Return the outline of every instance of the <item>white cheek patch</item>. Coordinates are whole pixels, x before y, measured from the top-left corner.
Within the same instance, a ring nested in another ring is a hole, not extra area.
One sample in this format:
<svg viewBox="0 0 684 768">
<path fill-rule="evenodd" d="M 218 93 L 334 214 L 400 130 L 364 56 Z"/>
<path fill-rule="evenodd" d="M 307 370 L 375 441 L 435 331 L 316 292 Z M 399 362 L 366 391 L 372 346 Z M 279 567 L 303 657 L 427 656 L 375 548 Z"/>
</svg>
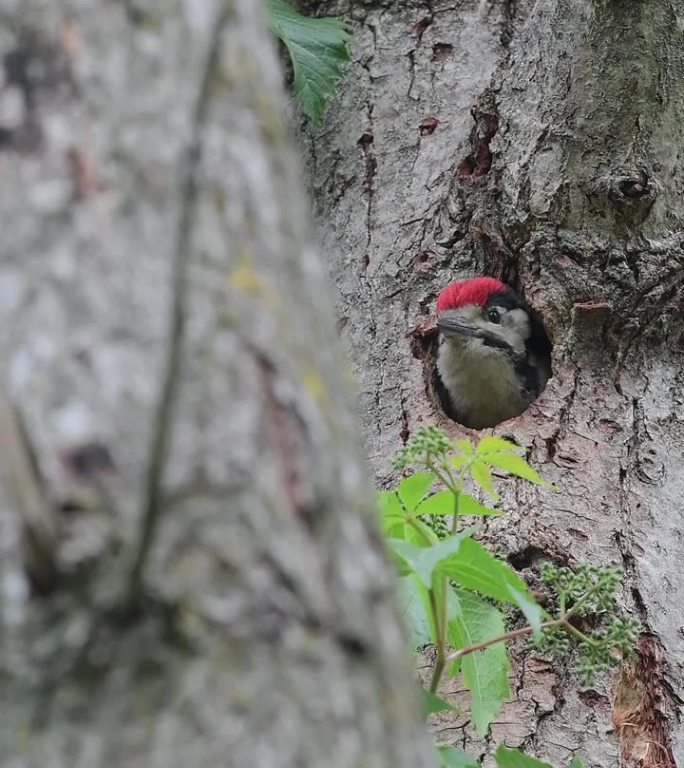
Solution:
<svg viewBox="0 0 684 768">
<path fill-rule="evenodd" d="M 505 313 L 502 327 L 499 335 L 507 341 L 514 351 L 522 354 L 525 350 L 526 341 L 530 338 L 531 331 L 529 318 L 524 309 L 516 308 Z"/>
</svg>

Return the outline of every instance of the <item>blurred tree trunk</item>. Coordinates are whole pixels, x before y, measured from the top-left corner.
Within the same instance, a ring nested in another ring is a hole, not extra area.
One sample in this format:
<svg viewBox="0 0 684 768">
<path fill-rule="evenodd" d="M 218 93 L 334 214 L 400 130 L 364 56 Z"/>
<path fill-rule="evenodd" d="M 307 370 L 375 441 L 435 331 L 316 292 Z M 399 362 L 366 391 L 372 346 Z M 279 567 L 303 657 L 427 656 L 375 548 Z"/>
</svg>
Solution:
<svg viewBox="0 0 684 768">
<path fill-rule="evenodd" d="M 626 573 L 623 603 L 643 621 L 645 630 L 635 666 L 601 681 L 596 690 L 582 690 L 566 665 L 548 664 L 516 649 L 515 695 L 492 730 L 494 740 L 524 746 L 559 766 L 567 765 L 573 754 L 583 754 L 591 766 L 684 766 L 684 733 L 678 711 L 684 695 L 684 602 L 682 514 L 684 507 L 684 356 L 682 352 L 684 80 L 684 2 L 680 0 L 461 0 L 406 0 L 398 2 L 305 2 L 305 6 L 354 19 L 353 62 L 321 128 L 308 138 L 310 177 L 329 266 L 340 292 L 339 321 L 360 382 L 362 419 L 368 451 L 380 482 L 392 481 L 391 457 L 420 424 L 440 422 L 457 435 L 465 431 L 446 421 L 424 391 L 424 364 L 434 335 L 430 318 L 438 291 L 452 279 L 486 273 L 508 279 L 543 314 L 555 341 L 554 376 L 542 398 L 522 416 L 495 429 L 529 447 L 531 461 L 562 490 L 558 495 L 520 485 L 506 488 L 507 515 L 488 523 L 487 537 L 511 562 L 532 577 L 543 561 L 620 565 Z M 457 744 L 473 739 L 467 716 L 436 722 L 439 737 Z M 473 745 L 483 755 L 491 754 L 491 744 Z"/>
<path fill-rule="evenodd" d="M 3 362 L 0 403 L 0 766 L 65 768 L 105 766 L 425 766 L 428 750 L 419 720 L 404 641 L 393 600 L 393 577 L 377 537 L 345 365 L 336 340 L 333 307 L 319 260 L 308 241 L 307 209 L 292 149 L 283 126 L 279 68 L 260 11 L 254 0 L 88 3 L 0 2 L 0 209 L 2 220 L 0 271 L 0 358 Z"/>
</svg>

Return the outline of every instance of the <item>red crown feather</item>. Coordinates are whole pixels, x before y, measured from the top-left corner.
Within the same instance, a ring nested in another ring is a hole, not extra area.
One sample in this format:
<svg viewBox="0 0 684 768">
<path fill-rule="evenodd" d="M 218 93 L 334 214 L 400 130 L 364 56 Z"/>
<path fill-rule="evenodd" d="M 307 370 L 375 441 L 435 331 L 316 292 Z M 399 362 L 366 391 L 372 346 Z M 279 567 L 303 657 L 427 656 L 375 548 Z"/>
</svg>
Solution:
<svg viewBox="0 0 684 768">
<path fill-rule="evenodd" d="M 484 306 L 492 294 L 506 291 L 508 286 L 493 277 L 479 277 L 459 281 L 452 283 L 442 290 L 437 301 L 437 312 L 454 309 L 471 304 Z"/>
</svg>

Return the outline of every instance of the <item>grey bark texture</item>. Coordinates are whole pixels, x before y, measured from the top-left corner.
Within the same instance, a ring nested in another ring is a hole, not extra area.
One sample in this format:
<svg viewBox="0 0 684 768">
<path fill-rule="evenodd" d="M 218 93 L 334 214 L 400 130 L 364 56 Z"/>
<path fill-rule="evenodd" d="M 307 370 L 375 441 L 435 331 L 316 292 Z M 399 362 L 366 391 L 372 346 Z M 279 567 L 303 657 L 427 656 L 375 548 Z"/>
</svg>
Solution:
<svg viewBox="0 0 684 768">
<path fill-rule="evenodd" d="M 467 716 L 437 719 L 433 727 L 441 741 L 472 746 L 490 766 L 492 744 L 502 739 L 563 767 L 578 753 L 592 766 L 684 766 L 684 733 L 680 709 L 684 695 L 683 464 L 684 418 L 681 287 L 684 282 L 682 155 L 684 123 L 684 3 L 680 0 L 506 0 L 419 0 L 340 2 L 308 4 L 320 12 L 345 14 L 354 20 L 353 61 L 322 126 L 307 139 L 310 176 L 324 250 L 338 290 L 340 326 L 361 386 L 360 406 L 367 448 L 379 484 L 394 482 L 390 459 L 420 424 L 440 423 L 457 436 L 468 432 L 445 420 L 426 392 L 424 374 L 434 340 L 433 308 L 437 292 L 453 279 L 485 273 L 508 279 L 541 313 L 554 338 L 554 376 L 541 398 L 525 414 L 494 429 L 528 448 L 531 462 L 562 490 L 556 494 L 509 482 L 502 484 L 508 514 L 487 524 L 486 538 L 532 580 L 543 562 L 616 564 L 626 571 L 622 603 L 644 622 L 637 660 L 590 691 L 581 689 L 571 667 L 549 664 L 515 647 L 514 699 L 506 704 L 488 743 L 476 743 Z"/>
<path fill-rule="evenodd" d="M 281 71 L 258 4 L 250 0 L 193 0 L 165 3 L 4 0 L 0 5 L 0 215 L 2 222 L 0 270 L 0 460 L 0 765 L 7 768 L 121 766 L 426 766 L 429 745 L 419 721 L 409 659 L 393 597 L 393 576 L 376 533 L 370 486 L 365 478 L 350 378 L 338 341 L 324 267 L 310 244 L 301 175 L 283 121 Z"/>
</svg>

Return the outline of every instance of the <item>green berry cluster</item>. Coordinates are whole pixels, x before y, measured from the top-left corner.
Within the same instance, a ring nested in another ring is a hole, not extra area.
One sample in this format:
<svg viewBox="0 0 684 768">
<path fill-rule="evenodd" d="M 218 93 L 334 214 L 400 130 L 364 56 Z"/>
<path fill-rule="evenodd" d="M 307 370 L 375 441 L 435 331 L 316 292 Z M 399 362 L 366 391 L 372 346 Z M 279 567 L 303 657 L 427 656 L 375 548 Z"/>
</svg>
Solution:
<svg viewBox="0 0 684 768">
<path fill-rule="evenodd" d="M 553 628 L 545 630 L 532 640 L 532 644 L 536 651 L 544 656 L 555 657 L 564 656 L 569 653 L 571 646 L 571 642 L 570 637 L 564 629 L 558 628 Z"/>
<path fill-rule="evenodd" d="M 544 630 L 532 643 L 537 651 L 550 656 L 563 656 L 571 650 L 571 637 L 576 638 L 580 656 L 578 674 L 583 685 L 588 686 L 593 683 L 597 675 L 615 666 L 623 656 L 627 656 L 633 651 L 641 626 L 638 620 L 628 617 L 613 616 L 605 630 L 586 634 L 571 623 L 571 619 L 616 610 L 616 592 L 622 573 L 617 569 L 603 569 L 593 565 L 583 565 L 574 570 L 547 564 L 542 570 L 542 578 L 556 593 L 561 613 L 559 620 L 565 620 L 561 625 Z"/>
<path fill-rule="evenodd" d="M 606 569 L 590 564 L 581 565 L 574 571 L 565 567 L 557 567 L 551 564 L 546 564 L 542 570 L 541 576 L 543 581 L 555 590 L 558 596 L 560 603 L 568 609 L 574 608 L 573 613 L 577 615 L 585 615 L 610 610 L 615 606 L 615 595 L 622 573 L 619 569 Z"/>
<path fill-rule="evenodd" d="M 452 533 L 450 526 L 451 517 L 446 518 L 442 516 L 432 515 L 423 515 L 418 517 L 418 519 L 431 529 L 432 529 L 439 539 L 443 539 L 451 535 Z"/>
<path fill-rule="evenodd" d="M 401 452 L 397 456 L 393 463 L 394 469 L 403 469 L 414 464 L 424 464 L 429 457 L 446 457 L 453 449 L 453 443 L 443 430 L 433 426 L 427 426 L 418 430 Z"/>
<path fill-rule="evenodd" d="M 628 656 L 632 653 L 641 627 L 640 622 L 631 618 L 623 618 L 615 617 L 604 632 L 592 634 L 590 643 L 581 643 L 582 655 L 578 668 L 579 677 L 584 686 L 591 685 L 598 674 L 606 671 L 618 664 L 623 657 Z"/>
</svg>

